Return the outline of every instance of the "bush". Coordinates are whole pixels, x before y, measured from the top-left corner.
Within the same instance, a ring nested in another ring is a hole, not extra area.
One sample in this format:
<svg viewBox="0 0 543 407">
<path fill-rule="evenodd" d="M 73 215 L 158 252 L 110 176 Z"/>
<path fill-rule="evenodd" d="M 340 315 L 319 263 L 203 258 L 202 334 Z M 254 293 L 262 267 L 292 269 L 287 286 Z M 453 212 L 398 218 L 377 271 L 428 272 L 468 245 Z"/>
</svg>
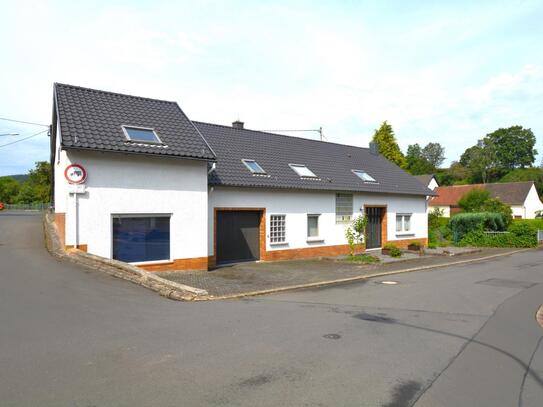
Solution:
<svg viewBox="0 0 543 407">
<path fill-rule="evenodd" d="M 434 246 L 441 245 L 448 246 L 451 238 L 451 231 L 448 225 L 449 221 L 449 218 L 443 218 L 443 211 L 438 210 L 434 210 L 428 213 L 428 233 L 429 243 L 436 245 Z"/>
<path fill-rule="evenodd" d="M 381 261 L 378 257 L 367 254 L 363 254 L 361 255 L 350 256 L 345 259 L 345 261 L 346 261 L 358 263 L 369 264 L 379 263 Z"/>
<path fill-rule="evenodd" d="M 416 250 L 420 250 L 422 246 L 421 242 L 419 241 L 413 241 L 408 244 L 408 246 L 414 248 Z"/>
<path fill-rule="evenodd" d="M 537 230 L 534 226 L 527 223 L 522 223 L 518 222 L 511 225 L 508 230 L 508 233 L 492 234 L 485 233 L 482 229 L 472 231 L 466 234 L 458 245 L 465 246 L 490 247 L 533 247 L 537 246 Z"/>
<path fill-rule="evenodd" d="M 449 224 L 454 242 L 456 243 L 460 242 L 467 233 L 480 230 L 481 231 L 503 231 L 506 229 L 506 225 L 501 214 L 497 213 L 481 212 L 483 213 L 462 213 L 455 216 L 450 219 Z"/>
<path fill-rule="evenodd" d="M 458 206 L 465 212 L 480 212 L 482 206 L 490 199 L 490 194 L 487 190 L 480 188 L 476 188 L 464 194 L 458 202 Z"/>
<path fill-rule="evenodd" d="M 388 250 L 391 257 L 400 257 L 402 254 L 401 250 L 395 245 L 391 243 L 386 243 L 383 248 L 386 250 Z"/>
<path fill-rule="evenodd" d="M 543 219 L 536 218 L 538 219 L 521 219 L 513 220 L 513 224 L 527 224 L 532 226 L 536 229 L 541 230 L 543 230 Z"/>
</svg>

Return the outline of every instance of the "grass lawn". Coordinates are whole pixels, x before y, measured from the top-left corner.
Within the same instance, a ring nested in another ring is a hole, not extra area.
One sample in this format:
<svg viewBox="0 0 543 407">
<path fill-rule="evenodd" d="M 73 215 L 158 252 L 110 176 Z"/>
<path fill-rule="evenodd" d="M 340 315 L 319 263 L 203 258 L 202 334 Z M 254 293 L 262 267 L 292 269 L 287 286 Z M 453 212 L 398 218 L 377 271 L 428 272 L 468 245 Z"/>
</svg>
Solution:
<svg viewBox="0 0 543 407">
<path fill-rule="evenodd" d="M 367 254 L 363 254 L 361 255 L 349 256 L 343 261 L 353 262 L 357 263 L 370 264 L 379 263 L 380 259 L 374 256 Z"/>
</svg>

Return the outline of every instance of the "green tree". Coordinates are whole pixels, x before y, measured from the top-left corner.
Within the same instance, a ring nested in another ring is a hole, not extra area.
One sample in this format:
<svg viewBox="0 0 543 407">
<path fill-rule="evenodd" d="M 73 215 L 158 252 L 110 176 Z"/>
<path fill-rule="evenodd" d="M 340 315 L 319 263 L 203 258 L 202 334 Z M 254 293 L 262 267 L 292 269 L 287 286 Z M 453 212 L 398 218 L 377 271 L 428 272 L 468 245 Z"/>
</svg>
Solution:
<svg viewBox="0 0 543 407">
<path fill-rule="evenodd" d="M 459 207 L 465 212 L 480 212 L 483 205 L 490 199 L 490 194 L 488 191 L 481 188 L 476 188 L 463 195 L 461 199 L 458 202 Z"/>
<path fill-rule="evenodd" d="M 496 159 L 496 153 L 494 145 L 492 141 L 486 138 L 482 140 L 479 140 L 477 144 L 465 150 L 465 151 L 460 158 L 460 164 L 469 170 L 470 174 L 469 179 L 469 183 L 487 183 L 497 176 Z"/>
<path fill-rule="evenodd" d="M 464 194 L 458 203 L 463 212 L 467 212 L 476 213 L 485 212 L 500 213 L 506 226 L 512 222 L 512 211 L 509 205 L 504 204 L 500 200 L 490 197 L 490 193 L 488 191 L 481 188 L 476 188 Z"/>
<path fill-rule="evenodd" d="M 531 167 L 533 164 L 538 151 L 534 148 L 536 139 L 531 129 L 525 129 L 521 126 L 513 126 L 508 128 L 501 128 L 489 134 L 485 138 L 486 141 L 490 142 L 495 150 L 496 163 L 499 169 L 506 172 L 516 168 L 520 168 Z"/>
<path fill-rule="evenodd" d="M 15 202 L 20 189 L 19 183 L 12 177 L 7 176 L 5 177 L 0 177 L 0 202 L 6 203 L 10 204 Z"/>
<path fill-rule="evenodd" d="M 413 175 L 418 175 L 431 173 L 436 169 L 426 158 L 423 153 L 423 149 L 418 143 L 408 146 L 407 153 L 405 158 L 406 164 L 406 169 Z"/>
<path fill-rule="evenodd" d="M 437 143 L 428 143 L 422 150 L 422 156 L 432 165 L 434 169 L 436 169 L 441 166 L 445 159 L 444 155 L 445 151 L 444 147 Z"/>
<path fill-rule="evenodd" d="M 45 161 L 36 162 L 36 167 L 29 171 L 29 175 L 26 181 L 22 185 L 16 199 L 17 203 L 46 203 L 50 201 L 51 179 L 51 168 L 49 163 Z"/>
<path fill-rule="evenodd" d="M 404 155 L 403 155 L 397 142 L 391 125 L 384 121 L 381 125 L 379 129 L 375 130 L 375 132 L 372 141 L 378 145 L 380 153 L 386 158 L 400 167 L 405 169 L 406 163 Z"/>
<path fill-rule="evenodd" d="M 537 190 L 539 195 L 543 197 L 543 168 L 533 167 L 535 168 L 523 168 L 515 169 L 507 174 L 498 181 L 500 182 L 512 182 L 533 181 Z"/>
</svg>

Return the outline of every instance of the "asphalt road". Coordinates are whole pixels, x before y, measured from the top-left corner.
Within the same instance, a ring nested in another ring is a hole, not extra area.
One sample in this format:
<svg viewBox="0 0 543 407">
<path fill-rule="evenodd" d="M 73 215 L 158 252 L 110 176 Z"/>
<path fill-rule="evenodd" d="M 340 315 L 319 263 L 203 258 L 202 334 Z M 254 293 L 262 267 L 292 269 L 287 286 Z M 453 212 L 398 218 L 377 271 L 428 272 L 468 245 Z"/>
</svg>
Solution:
<svg viewBox="0 0 543 407">
<path fill-rule="evenodd" d="M 0 213 L 0 405 L 5 406 L 380 406 L 392 407 L 407 406 L 543 406 L 543 329 L 536 324 L 534 314 L 543 300 L 543 251 L 531 251 L 490 261 L 390 277 L 397 285 L 380 284 L 381 279 L 324 289 L 300 291 L 243 300 L 191 303 L 174 302 L 133 284 L 51 258 L 44 248 L 40 216 L 10 214 Z"/>
</svg>

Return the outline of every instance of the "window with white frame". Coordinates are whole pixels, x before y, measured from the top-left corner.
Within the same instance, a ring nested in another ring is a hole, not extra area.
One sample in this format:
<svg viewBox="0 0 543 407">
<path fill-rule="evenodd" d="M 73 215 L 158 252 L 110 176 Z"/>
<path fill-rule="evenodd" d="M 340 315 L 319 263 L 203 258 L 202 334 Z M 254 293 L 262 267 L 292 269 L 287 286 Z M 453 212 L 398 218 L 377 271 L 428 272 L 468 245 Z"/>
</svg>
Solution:
<svg viewBox="0 0 543 407">
<path fill-rule="evenodd" d="M 365 182 L 372 183 L 377 183 L 377 181 L 370 175 L 366 172 L 361 170 L 352 170 L 352 172 L 362 180 Z"/>
<path fill-rule="evenodd" d="M 397 214 L 396 217 L 396 232 L 410 232 L 411 230 L 411 214 Z"/>
<path fill-rule="evenodd" d="M 242 159 L 243 164 L 254 174 L 266 174 L 266 172 L 255 160 L 249 159 Z"/>
<path fill-rule="evenodd" d="M 316 176 L 306 165 L 300 164 L 289 164 L 290 167 L 301 177 L 306 177 L 315 178 Z"/>
<path fill-rule="evenodd" d="M 352 217 L 353 211 L 353 195 L 344 193 L 336 193 L 336 223 L 346 223 L 350 222 Z"/>
<path fill-rule="evenodd" d="M 307 237 L 310 238 L 314 238 L 319 236 L 319 214 L 308 214 L 307 217 Z"/>
<path fill-rule="evenodd" d="M 270 243 L 286 243 L 286 215 L 270 215 Z"/>
</svg>

